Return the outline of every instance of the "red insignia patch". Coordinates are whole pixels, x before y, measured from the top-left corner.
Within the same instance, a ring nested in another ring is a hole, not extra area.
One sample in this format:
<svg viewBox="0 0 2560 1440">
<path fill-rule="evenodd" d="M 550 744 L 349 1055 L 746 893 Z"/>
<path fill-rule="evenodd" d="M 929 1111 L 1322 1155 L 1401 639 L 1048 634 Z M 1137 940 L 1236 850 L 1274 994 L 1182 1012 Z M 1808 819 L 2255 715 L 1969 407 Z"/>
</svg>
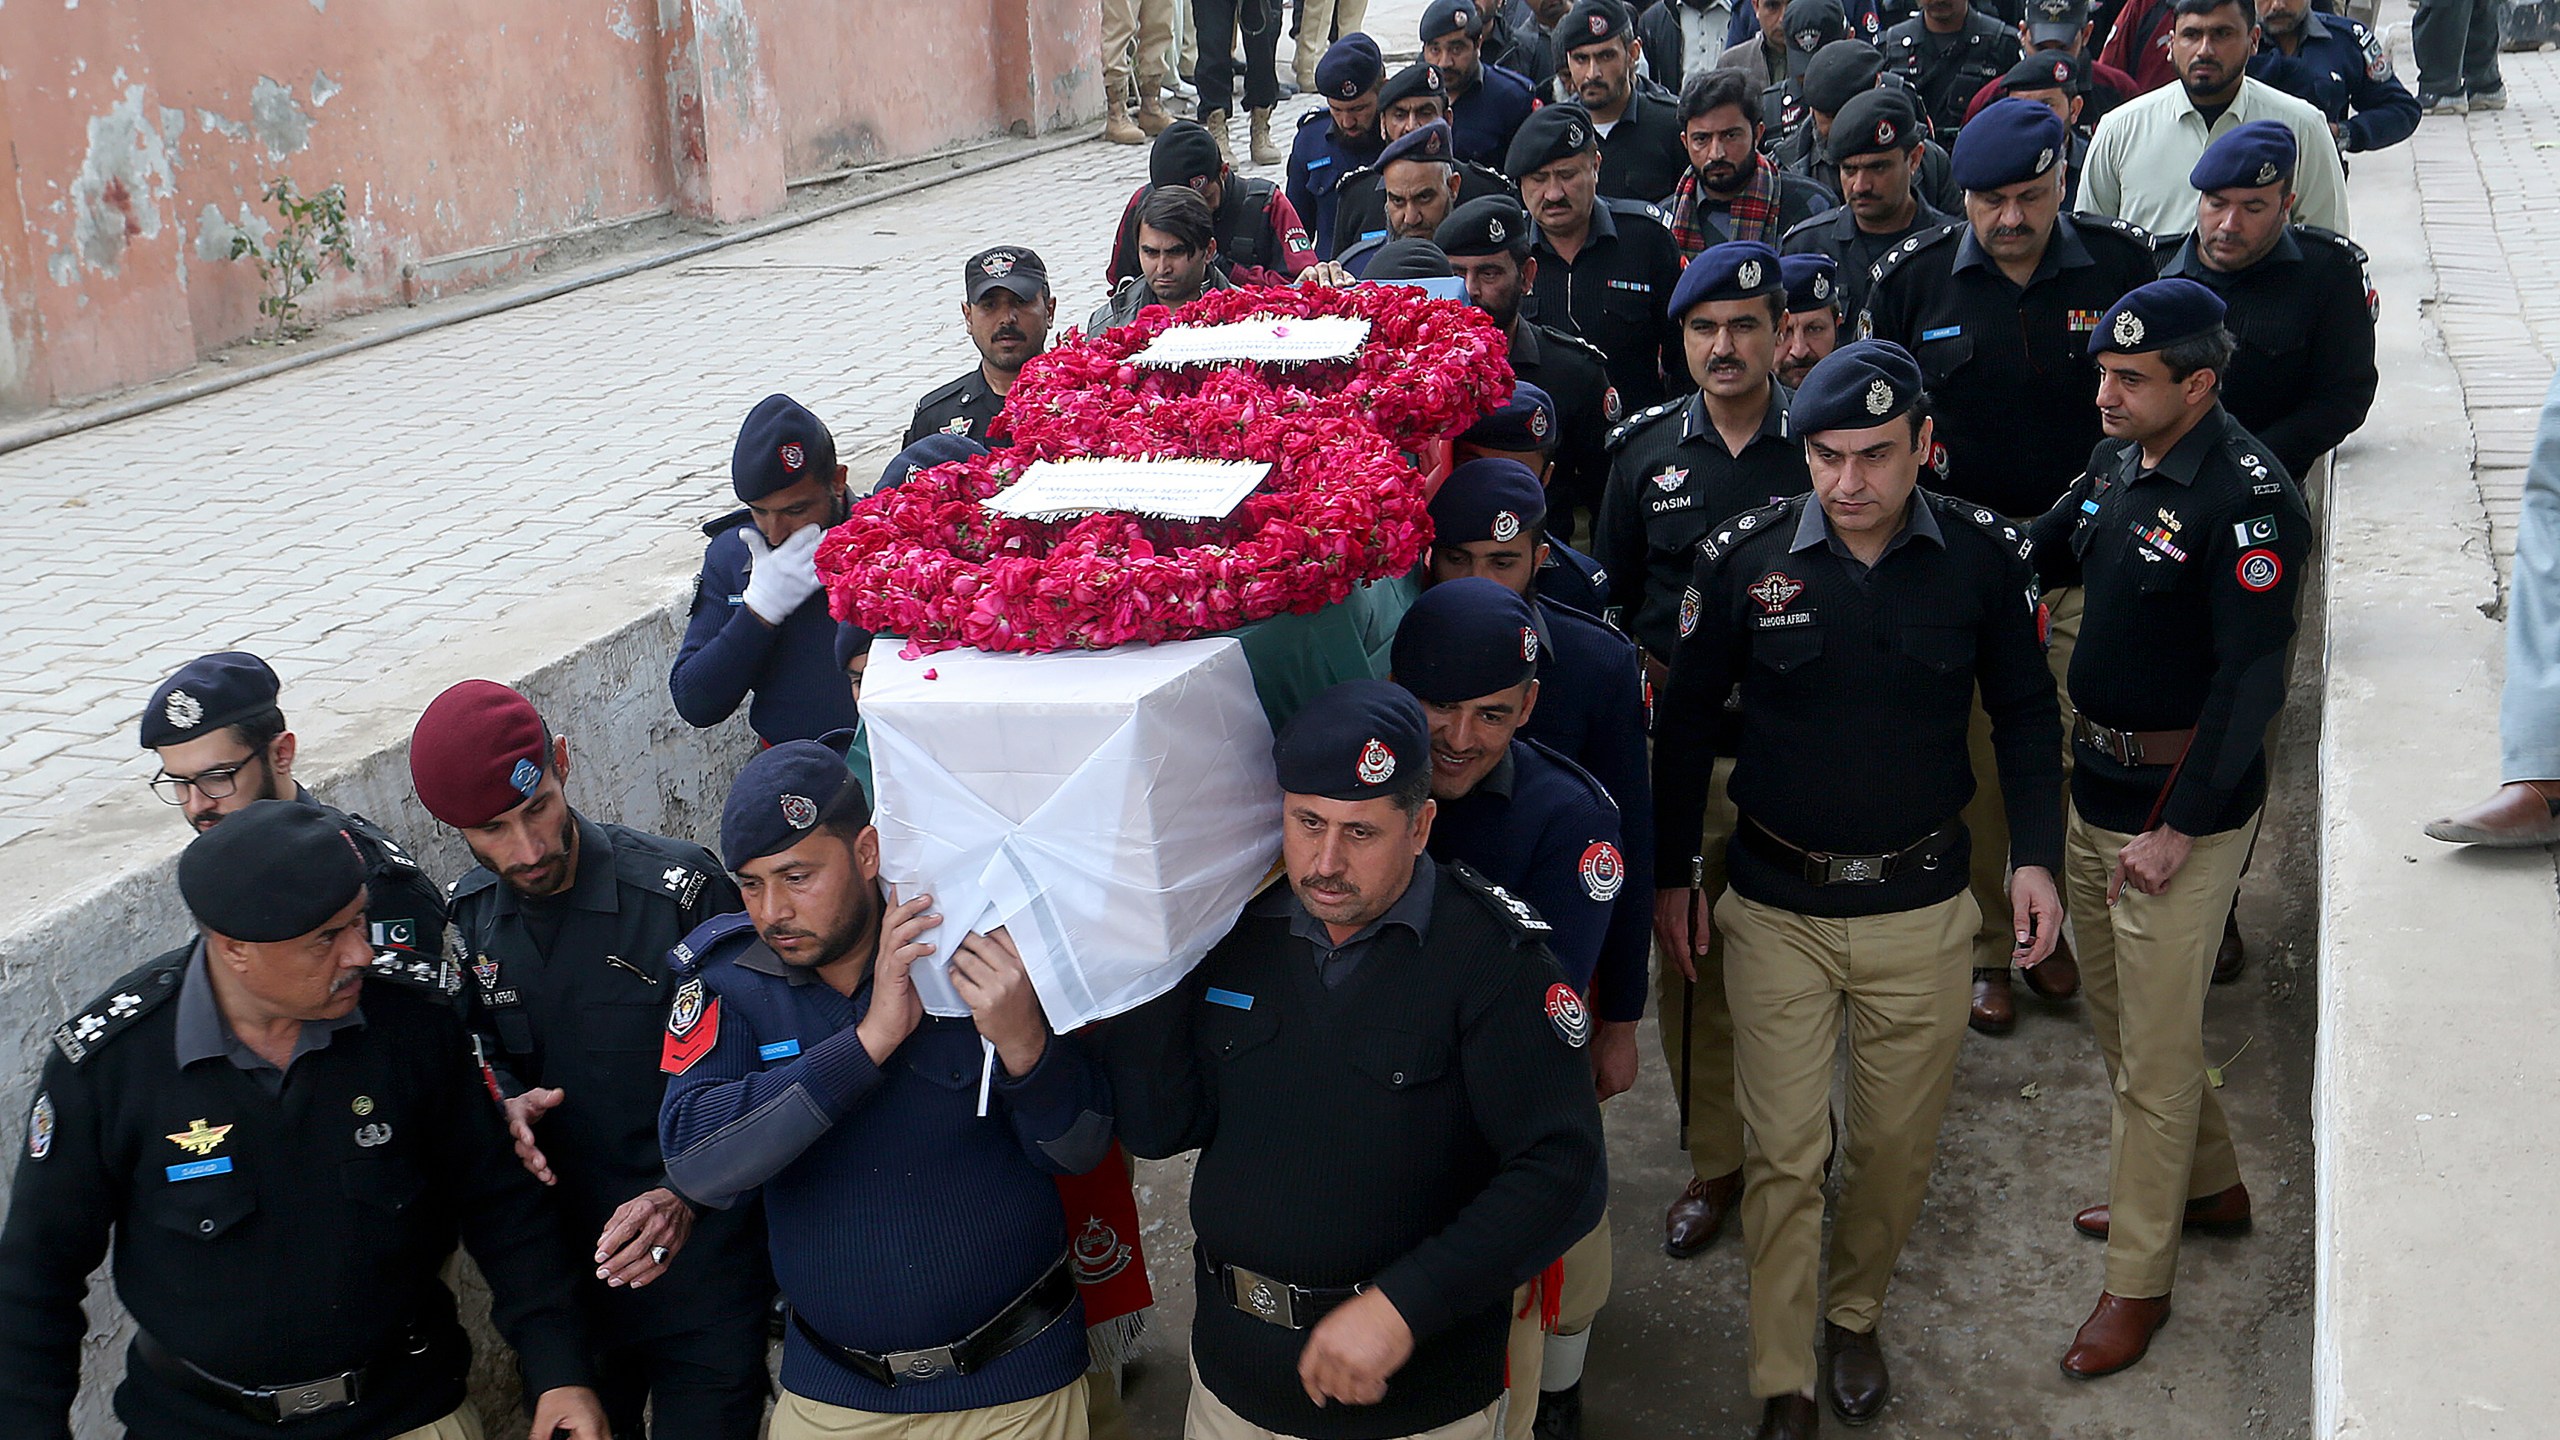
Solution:
<svg viewBox="0 0 2560 1440">
<path fill-rule="evenodd" d="M 1766 614 L 1782 613 L 1802 592 L 1805 586 L 1780 572 L 1771 572 L 1749 587 L 1747 592 Z"/>
<path fill-rule="evenodd" d="M 1617 847 L 1606 841 L 1595 841 L 1583 852 L 1579 864 L 1580 877 L 1587 894 L 1593 901 L 1605 903 L 1614 899 L 1620 891 L 1625 877 L 1624 861 Z"/>
<path fill-rule="evenodd" d="M 1578 993 L 1568 984 L 1558 982 L 1551 985 L 1546 995 L 1544 1007 L 1548 1017 L 1559 1035 L 1570 1047 L 1583 1048 L 1588 1042 L 1592 1030 L 1589 1013 Z"/>
<path fill-rule="evenodd" d="M 720 1000 L 716 995 L 708 995 L 699 977 L 692 977 L 680 986 L 673 1002 L 662 1047 L 661 1070 L 668 1074 L 683 1074 L 716 1046 L 719 1026 Z"/>
<path fill-rule="evenodd" d="M 2253 549 L 2239 556 L 2235 571 L 2236 579 L 2243 589 L 2255 593 L 2262 593 L 2272 589 L 2281 582 L 2283 571 L 2281 560 L 2274 552 L 2264 549 Z"/>
</svg>

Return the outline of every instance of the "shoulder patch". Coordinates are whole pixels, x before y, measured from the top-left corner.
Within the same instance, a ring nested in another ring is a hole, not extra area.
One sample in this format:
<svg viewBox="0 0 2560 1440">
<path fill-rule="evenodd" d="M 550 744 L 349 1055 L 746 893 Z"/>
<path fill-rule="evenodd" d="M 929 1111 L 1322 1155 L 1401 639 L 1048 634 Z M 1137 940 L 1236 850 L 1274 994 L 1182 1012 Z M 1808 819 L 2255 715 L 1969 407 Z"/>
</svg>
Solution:
<svg viewBox="0 0 2560 1440">
<path fill-rule="evenodd" d="M 1552 932 L 1552 927 L 1526 902 L 1463 863 L 1453 863 L 1449 868 L 1464 890 L 1476 899 L 1519 939 L 1543 943 L 1544 937 Z"/>
<path fill-rule="evenodd" d="M 669 956 L 671 968 L 679 975 L 693 976 L 725 945 L 743 936 L 751 940 L 754 934 L 753 921 L 744 911 L 714 917 L 702 923 L 670 949 Z"/>
<path fill-rule="evenodd" d="M 1893 247 L 1871 267 L 1871 277 L 1878 284 L 1912 256 L 1954 238 L 1966 228 L 1965 221 L 1950 221 L 1935 230 L 1912 235 Z"/>
<path fill-rule="evenodd" d="M 192 951 L 191 947 L 166 953 L 121 978 L 54 1031 L 51 1040 L 67 1061 L 78 1066 L 109 1042 L 175 996 Z"/>
<path fill-rule="evenodd" d="M 621 881 L 643 891 L 666 896 L 683 909 L 695 906 L 708 880 L 703 857 L 693 845 L 626 829 L 615 837 L 616 874 Z"/>
<path fill-rule="evenodd" d="M 1653 420 L 1671 412 L 1685 401 L 1685 396 L 1680 399 L 1666 401 L 1638 412 L 1614 428 L 1605 439 L 1605 447 L 1614 449 L 1637 430 Z"/>
<path fill-rule="evenodd" d="M 484 866 L 476 865 L 457 880 L 448 883 L 445 891 L 448 901 L 458 901 L 490 889 L 498 883 L 498 877 Z"/>
</svg>

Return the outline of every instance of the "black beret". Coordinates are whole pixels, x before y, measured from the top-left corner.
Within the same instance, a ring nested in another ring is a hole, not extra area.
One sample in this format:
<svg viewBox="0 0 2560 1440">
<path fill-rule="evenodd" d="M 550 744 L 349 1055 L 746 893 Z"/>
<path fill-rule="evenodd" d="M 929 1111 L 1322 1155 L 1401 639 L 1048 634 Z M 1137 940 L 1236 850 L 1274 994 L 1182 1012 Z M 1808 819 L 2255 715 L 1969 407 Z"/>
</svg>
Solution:
<svg viewBox="0 0 2560 1440">
<path fill-rule="evenodd" d="M 1784 11 L 1783 22 L 1789 76 L 1804 75 L 1812 57 L 1829 44 L 1849 37 L 1847 22 L 1839 0 L 1789 0 Z"/>
<path fill-rule="evenodd" d="M 1805 67 L 1800 91 L 1808 108 L 1834 116 L 1856 94 L 1874 88 L 1883 63 L 1881 53 L 1872 44 L 1853 38 L 1832 41 L 1817 51 Z"/>
<path fill-rule="evenodd" d="M 1781 256 L 1780 269 L 1787 293 L 1786 310 L 1793 314 L 1828 308 L 1837 311 L 1840 293 L 1836 277 L 1838 265 L 1834 258 L 1816 251 Z"/>
<path fill-rule="evenodd" d="M 140 745 L 146 749 L 179 744 L 205 737 L 224 727 L 276 710 L 281 684 L 272 669 L 259 657 L 240 651 L 211 653 L 189 662 L 154 690 L 140 717 Z"/>
<path fill-rule="evenodd" d="M 1515 381 L 1512 391 L 1502 405 L 1471 424 L 1457 440 L 1486 448 L 1516 452 L 1549 451 L 1557 442 L 1557 412 L 1551 396 L 1540 387 L 1526 381 Z"/>
<path fill-rule="evenodd" d="M 2090 20 L 2089 0 L 2028 0 L 2025 10 L 2025 18 L 2032 41 L 2072 41 Z"/>
<path fill-rule="evenodd" d="M 1453 131 L 1447 120 L 1435 120 L 1410 130 L 1384 146 L 1374 167 L 1381 172 L 1390 164 L 1408 160 L 1454 164 Z"/>
<path fill-rule="evenodd" d="M 1149 162 L 1150 182 L 1155 185 L 1188 186 L 1196 180 L 1214 180 L 1224 173 L 1227 165 L 1212 134 L 1196 121 L 1175 121 L 1158 134 L 1151 146 Z"/>
<path fill-rule="evenodd" d="M 1921 370 L 1908 352 L 1893 342 L 1868 339 L 1842 346 L 1817 363 L 1796 390 L 1788 414 L 1789 429 L 1804 437 L 1830 430 L 1857 430 L 1875 427 L 1909 410 L 1924 388 Z"/>
<path fill-rule="evenodd" d="M 856 657 L 867 653 L 875 637 L 874 633 L 851 621 L 842 621 L 838 623 L 834 646 L 835 665 L 839 671 L 846 669 Z"/>
<path fill-rule="evenodd" d="M 1504 172 L 1517 181 L 1558 160 L 1597 150 L 1599 137 L 1588 111 L 1575 102 L 1544 106 L 1532 112 L 1515 133 L 1505 156 Z"/>
<path fill-rule="evenodd" d="M 1710 246 L 1691 259 L 1681 273 L 1665 311 L 1676 322 L 1694 305 L 1714 301 L 1734 301 L 1777 293 L 1784 289 L 1778 254 L 1772 247 L 1762 242 L 1738 241 Z"/>
<path fill-rule="evenodd" d="M 1379 85 L 1384 75 L 1383 59 L 1376 41 L 1363 33 L 1355 32 L 1341 38 L 1326 50 L 1317 65 L 1315 75 L 1318 92 L 1327 99 L 1350 100 Z"/>
<path fill-rule="evenodd" d="M 1436 229 L 1433 239 L 1447 256 L 1482 256 L 1498 253 L 1525 256 L 1531 248 L 1529 215 L 1518 199 L 1507 195 L 1488 195 L 1465 200 Z"/>
<path fill-rule="evenodd" d="M 2065 127 L 2060 117 L 2043 104 L 2011 97 L 1994 100 L 1960 130 L 1951 159 L 1952 180 L 1962 189 L 1976 191 L 1995 190 L 2048 174 L 2060 164 L 2064 153 Z"/>
<path fill-rule="evenodd" d="M 1535 473 L 1515 459 L 1488 457 L 1468 461 L 1453 468 L 1428 505 L 1436 543 L 1461 544 L 1513 540 L 1542 526 L 1547 508 L 1546 494 Z"/>
<path fill-rule="evenodd" d="M 2228 188 L 2256 188 L 2289 181 L 2296 171 L 2299 142 L 2290 127 L 2280 121 L 2264 120 L 2242 124 L 2209 144 L 2190 173 L 2190 183 L 2199 193 Z"/>
<path fill-rule="evenodd" d="M 2059 50 L 2038 50 L 2025 55 L 2004 74 L 1999 83 L 1998 95 L 2007 96 L 2018 92 L 2058 89 L 2073 95 L 2084 93 L 2087 87 L 2087 63 L 2075 54 Z"/>
<path fill-rule="evenodd" d="M 1534 678 L 1541 647 L 1536 619 L 1526 597 L 1493 579 L 1469 577 L 1434 585 L 1419 597 L 1401 619 L 1391 649 L 1391 668 L 1397 683 L 1427 704 L 1454 704 L 1504 691 Z"/>
<path fill-rule="evenodd" d="M 1401 237 L 1383 242 L 1371 255 L 1360 274 L 1363 281 L 1387 281 L 1452 278 L 1454 274 L 1445 254 L 1432 241 L 1418 237 Z"/>
<path fill-rule="evenodd" d="M 872 493 L 876 494 L 904 483 L 923 470 L 989 453 L 987 447 L 970 437 L 946 432 L 935 432 L 903 449 L 889 461 Z"/>
<path fill-rule="evenodd" d="M 1835 115 L 1824 148 L 1834 164 L 1857 156 L 1905 151 L 1922 141 L 1925 133 L 1912 99 L 1903 91 L 1871 88 L 1851 98 Z"/>
<path fill-rule="evenodd" d="M 1482 35 L 1489 18 L 1483 6 L 1475 0 L 1432 0 L 1424 11 L 1420 24 L 1420 39 L 1424 44 L 1462 30 L 1472 37 Z"/>
<path fill-rule="evenodd" d="M 1550 33 L 1555 52 L 1560 57 L 1580 47 L 1602 43 L 1631 33 L 1634 22 L 1631 11 L 1617 0 L 1578 0 Z"/>
<path fill-rule="evenodd" d="M 290 800 L 260 800 L 233 814 L 189 843 L 178 863 L 178 882 L 186 908 L 207 929 L 234 940 L 255 943 L 284 941 L 311 934 L 355 900 L 365 887 L 365 865 L 339 817 L 319 806 Z"/>
<path fill-rule="evenodd" d="M 855 732 L 849 729 L 834 732 L 820 740 L 793 740 L 765 749 L 746 764 L 733 782 L 722 813 L 720 836 L 723 863 L 733 871 L 754 860 L 794 847 L 823 823 L 866 825 L 871 817 L 868 801 L 848 768 L 845 752 Z"/>
<path fill-rule="evenodd" d="M 813 414 L 785 394 L 773 394 L 757 404 L 742 425 L 732 458 L 733 491 L 741 502 L 752 503 L 813 475 L 832 481 L 837 464 L 835 443 L 830 432 Z"/>
<path fill-rule="evenodd" d="M 2154 351 L 2221 330 L 2228 307 L 2214 290 L 2190 278 L 2175 277 L 2147 283 L 2126 294 L 2102 316 L 2090 339 L 2088 352 L 2092 357 L 2107 353 L 2140 354 Z"/>
<path fill-rule="evenodd" d="M 964 296 L 971 304 L 979 303 L 989 290 L 1002 288 L 1025 300 L 1038 300 L 1050 292 L 1045 264 L 1037 253 L 1021 246 L 1001 245 L 983 251 L 971 257 L 964 267 Z"/>
<path fill-rule="evenodd" d="M 1418 61 L 1398 72 L 1385 83 L 1380 92 L 1379 101 L 1382 109 L 1404 100 L 1426 96 L 1446 104 L 1445 80 L 1434 66 Z"/>
<path fill-rule="evenodd" d="M 1395 779 L 1421 773 L 1427 777 L 1430 763 L 1427 721 L 1419 703 L 1404 687 L 1387 681 L 1362 679 L 1340 683 L 1311 698 L 1286 724 L 1275 739 L 1273 759 L 1282 791 L 1345 801 L 1376 799 L 1396 793 Z"/>
</svg>

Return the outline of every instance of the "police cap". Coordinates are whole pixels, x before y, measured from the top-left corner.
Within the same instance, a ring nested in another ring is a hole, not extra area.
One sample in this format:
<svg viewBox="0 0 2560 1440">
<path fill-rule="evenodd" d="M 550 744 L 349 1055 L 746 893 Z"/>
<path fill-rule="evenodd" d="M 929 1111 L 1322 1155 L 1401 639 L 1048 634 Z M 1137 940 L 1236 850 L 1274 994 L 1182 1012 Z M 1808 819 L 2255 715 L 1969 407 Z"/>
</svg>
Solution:
<svg viewBox="0 0 2560 1440">
<path fill-rule="evenodd" d="M 2069 95 L 2080 95 L 2087 90 L 2087 63 L 2075 54 L 2058 50 L 2038 50 L 2023 56 L 2001 77 L 1997 93 L 2002 96 L 2058 89 Z"/>
<path fill-rule="evenodd" d="M 1436 544 L 1470 544 L 1488 541 L 1508 542 L 1543 526 L 1548 500 L 1536 474 L 1519 461 L 1501 457 L 1484 457 L 1455 466 L 1428 505 Z"/>
<path fill-rule="evenodd" d="M 1738 241 L 1710 246 L 1686 264 L 1673 291 L 1665 313 L 1674 321 L 1680 321 L 1692 307 L 1701 303 L 1743 300 L 1782 292 L 1783 286 L 1779 254 L 1770 246 L 1762 242 Z"/>
<path fill-rule="evenodd" d="M 474 679 L 449 687 L 431 702 L 414 727 L 408 759 L 414 787 L 422 806 L 439 821 L 458 829 L 481 827 L 532 799 L 550 765 L 550 734 L 534 706 L 517 691 L 493 681 Z"/>
<path fill-rule="evenodd" d="M 1832 430 L 1860 430 L 1874 427 L 1908 411 L 1923 392 L 1923 379 L 1917 363 L 1903 347 L 1888 341 L 1865 339 L 1844 345 L 1816 364 L 1795 392 L 1788 414 L 1789 429 L 1806 436 Z"/>
<path fill-rule="evenodd" d="M 1351 100 L 1378 86 L 1384 75 L 1383 59 L 1377 42 L 1364 33 L 1354 32 L 1333 43 L 1323 54 L 1316 68 L 1317 90 L 1327 100 Z"/>
<path fill-rule="evenodd" d="M 2091 337 L 2087 351 L 2092 357 L 2108 353 L 2132 355 L 2153 352 L 2221 330 L 2226 314 L 2226 304 L 2211 288 L 2183 276 L 2147 283 L 2129 292 L 2105 313 Z"/>
<path fill-rule="evenodd" d="M 1456 207 L 1434 232 L 1433 240 L 1446 255 L 1474 257 L 1506 252 L 1516 258 L 1525 257 L 1531 248 L 1529 215 L 1518 199 L 1507 195 L 1489 195 L 1466 200 Z"/>
<path fill-rule="evenodd" d="M 1417 60 L 1392 76 L 1380 89 L 1379 102 L 1382 109 L 1408 99 L 1427 97 L 1446 105 L 1445 81 L 1436 67 Z"/>
<path fill-rule="evenodd" d="M 339 817 L 318 806 L 286 800 L 261 800 L 233 814 L 189 843 L 178 862 L 178 882 L 183 901 L 196 920 L 210 931 L 240 942 L 269 943 L 310 935 L 355 900 L 365 887 L 365 865 Z"/>
<path fill-rule="evenodd" d="M 1601 44 L 1629 34 L 1634 26 L 1633 14 L 1618 0 L 1578 0 L 1551 33 L 1557 55 L 1562 55 L 1585 46 Z"/>
<path fill-rule="evenodd" d="M 1435 120 L 1407 132 L 1385 146 L 1374 167 L 1382 172 L 1389 165 L 1407 160 L 1454 164 L 1453 131 L 1447 120 Z"/>
<path fill-rule="evenodd" d="M 1811 59 L 1825 46 L 1848 37 L 1846 17 L 1838 0 L 1788 0 L 1783 17 L 1788 76 L 1804 75 Z"/>
<path fill-rule="evenodd" d="M 2041 45 L 2049 43 L 2067 44 L 2076 40 L 2081 30 L 2090 20 L 2089 0 L 2027 0 L 2025 16 L 2032 42 Z"/>
<path fill-rule="evenodd" d="M 1170 123 L 1153 141 L 1150 152 L 1149 169 L 1151 183 L 1158 186 L 1188 186 L 1221 178 L 1227 166 L 1210 131 L 1195 121 L 1183 120 Z"/>
<path fill-rule="evenodd" d="M 906 447 L 889 461 L 872 493 L 876 494 L 904 483 L 923 471 L 940 465 L 964 460 L 989 453 L 988 447 L 969 437 L 947 432 L 935 432 Z"/>
<path fill-rule="evenodd" d="M 1412 693 L 1396 683 L 1362 678 L 1337 684 L 1312 698 L 1283 727 L 1273 743 L 1278 783 L 1283 792 L 1346 801 L 1357 801 L 1388 797 L 1407 787 L 1415 775 L 1429 776 L 1428 722 Z"/>
<path fill-rule="evenodd" d="M 1883 64 L 1880 50 L 1863 40 L 1850 38 L 1831 41 L 1820 48 L 1807 64 L 1802 75 L 1801 94 L 1809 109 L 1835 116 L 1857 94 L 1874 88 Z"/>
<path fill-rule="evenodd" d="M 1432 0 L 1422 14 L 1419 39 L 1425 44 L 1461 31 L 1472 37 L 1481 36 L 1489 17 L 1477 0 Z"/>
<path fill-rule="evenodd" d="M 1427 704 L 1455 704 L 1507 690 L 1534 678 L 1541 647 L 1536 619 L 1525 597 L 1493 579 L 1469 577 L 1434 585 L 1412 604 L 1399 624 L 1390 655 L 1395 681 Z"/>
<path fill-rule="evenodd" d="M 821 739 L 788 741 L 761 752 L 742 768 L 732 785 L 722 813 L 720 834 L 723 863 L 734 872 L 752 861 L 796 846 L 821 824 L 859 827 L 870 823 L 870 804 L 848 769 L 845 752 L 855 732 L 839 730 Z"/>
<path fill-rule="evenodd" d="M 1527 381 L 1515 381 L 1511 394 L 1501 406 L 1476 421 L 1458 437 L 1459 442 L 1509 452 L 1541 452 L 1551 450 L 1557 442 L 1557 411 L 1551 396 L 1541 388 Z"/>
<path fill-rule="evenodd" d="M 786 395 L 776 393 L 757 403 L 742 426 L 732 455 L 733 490 L 739 500 L 751 504 L 813 475 L 832 481 L 837 466 L 835 441 L 825 425 L 812 413 Z"/>
<path fill-rule="evenodd" d="M 1050 292 L 1044 261 L 1034 252 L 1022 246 L 1001 245 L 982 251 L 969 259 L 964 266 L 965 297 L 970 304 L 979 303 L 990 290 L 1002 288 L 1027 301 L 1038 300 Z"/>
<path fill-rule="evenodd" d="M 2240 125 L 2209 144 L 2190 173 L 2190 185 L 2202 193 L 2229 188 L 2255 188 L 2290 182 L 2296 170 L 2299 146 L 2294 132 L 2281 121 L 2261 120 Z"/>
<path fill-rule="evenodd" d="M 1533 111 L 1515 133 L 1505 156 L 1504 172 L 1517 181 L 1559 160 L 1597 150 L 1598 133 L 1586 108 L 1571 102 L 1545 106 Z"/>
<path fill-rule="evenodd" d="M 2062 161 L 2066 131 L 2060 116 L 2038 102 L 2009 97 L 1995 100 L 1961 128 L 1951 159 L 1952 179 L 1961 189 L 1987 192 L 2024 182 L 2052 172 Z"/>
<path fill-rule="evenodd" d="M 207 654 L 187 663 L 155 689 L 142 713 L 139 736 L 141 748 L 149 749 L 180 744 L 210 735 L 222 728 L 275 711 L 281 687 L 277 675 L 261 658 L 245 652 L 233 651 Z"/>
<path fill-rule="evenodd" d="M 1781 256 L 1780 271 L 1787 292 L 1786 309 L 1789 313 L 1801 313 L 1824 309 L 1838 310 L 1839 290 L 1836 277 L 1838 265 L 1833 257 L 1815 251 Z"/>
<path fill-rule="evenodd" d="M 1906 151 L 1921 141 L 1924 133 L 1915 104 L 1904 91 L 1870 88 L 1852 97 L 1835 113 L 1825 146 L 1827 155 L 1835 164 L 1857 156 Z"/>
</svg>

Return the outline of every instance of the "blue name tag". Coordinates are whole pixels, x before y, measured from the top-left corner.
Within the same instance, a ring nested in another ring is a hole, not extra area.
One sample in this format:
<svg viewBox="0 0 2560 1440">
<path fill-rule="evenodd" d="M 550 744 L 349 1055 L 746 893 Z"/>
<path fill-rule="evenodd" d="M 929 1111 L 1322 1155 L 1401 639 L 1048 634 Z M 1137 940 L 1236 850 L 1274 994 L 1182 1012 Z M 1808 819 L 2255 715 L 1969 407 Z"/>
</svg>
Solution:
<svg viewBox="0 0 2560 1440">
<path fill-rule="evenodd" d="M 1248 1011 L 1253 1007 L 1255 1000 L 1253 996 L 1219 988 L 1211 987 L 1205 991 L 1205 998 L 1213 1003 Z"/>
<path fill-rule="evenodd" d="M 728 596 L 725 603 L 730 606 L 739 606 L 743 604 L 743 593 Z"/>
<path fill-rule="evenodd" d="M 797 1039 L 793 1038 L 762 1045 L 758 1049 L 760 1060 L 772 1061 L 794 1057 L 801 1053 L 801 1047 Z"/>
<path fill-rule="evenodd" d="M 1307 163 L 1307 168 L 1311 170 L 1332 164 L 1332 157 L 1326 156 L 1311 159 Z"/>
<path fill-rule="evenodd" d="M 165 1170 L 167 1180 L 172 1183 L 227 1173 L 233 1171 L 233 1160 L 230 1156 L 168 1166 Z"/>
<path fill-rule="evenodd" d="M 1963 328 L 1958 325 L 1926 330 L 1922 331 L 1919 338 L 1924 342 L 1960 337 Z"/>
<path fill-rule="evenodd" d="M 1375 239 L 1384 239 L 1389 233 L 1383 229 L 1377 231 L 1363 232 L 1359 239 L 1363 242 Z"/>
<path fill-rule="evenodd" d="M 2094 498 L 2082 501 L 2081 509 L 2086 513 L 2094 515 L 2102 508 Z"/>
</svg>

